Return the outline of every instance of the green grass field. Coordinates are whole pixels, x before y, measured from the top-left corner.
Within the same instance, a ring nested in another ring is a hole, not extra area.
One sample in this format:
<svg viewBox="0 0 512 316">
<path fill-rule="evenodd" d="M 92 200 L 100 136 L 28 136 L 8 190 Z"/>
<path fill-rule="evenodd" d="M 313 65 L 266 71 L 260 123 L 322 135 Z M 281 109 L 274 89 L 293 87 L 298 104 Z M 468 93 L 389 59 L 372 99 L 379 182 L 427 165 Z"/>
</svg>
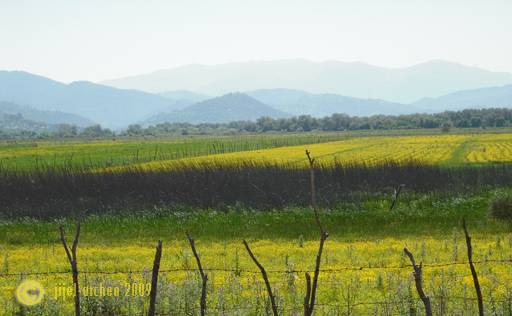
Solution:
<svg viewBox="0 0 512 316">
<path fill-rule="evenodd" d="M 209 279 L 207 297 L 208 315 L 271 315 L 270 305 L 261 276 L 242 245 L 242 240 L 246 239 L 257 257 L 268 271 L 281 315 L 301 315 L 305 288 L 305 272 L 314 270 L 319 235 L 312 209 L 305 207 L 260 208 L 256 210 L 240 204 L 227 204 L 210 210 L 184 205 L 160 206 L 87 216 L 81 219 L 81 233 L 78 250 L 79 281 L 84 290 L 102 286 L 120 290 L 120 296 L 82 296 L 82 315 L 145 315 L 148 307 L 148 289 L 156 242 L 161 239 L 164 244 L 158 292 L 157 310 L 160 315 L 199 315 L 200 280 L 195 261 L 185 236 L 187 231 L 193 235 Z M 491 217 L 488 206 L 497 196 L 512 196 L 511 188 L 484 187 L 477 190 L 422 193 L 405 190 L 394 210 L 389 210 L 391 199 L 389 192 L 374 192 L 328 207 L 320 207 L 320 218 L 329 233 L 322 258 L 315 315 L 422 315 L 424 311 L 415 289 L 412 268 L 402 250 L 406 246 L 423 265 L 424 288 L 431 299 L 435 315 L 477 315 L 476 297 L 467 260 L 466 246 L 461 221 L 466 218 L 473 242 L 476 267 L 482 288 L 486 313 L 492 315 L 510 315 L 512 311 L 512 228 L 510 222 Z M 308 146 L 320 163 L 328 164 L 337 159 L 358 159 L 362 161 L 415 155 L 435 164 L 458 166 L 506 163 L 512 159 L 512 133 L 461 133 L 429 135 L 421 131 L 414 135 L 407 131 L 382 135 L 366 134 L 321 134 L 228 137 L 215 139 L 132 140 L 3 144 L 1 153 L 3 169 L 31 172 L 53 166 L 78 170 L 133 165 L 154 168 L 169 160 L 211 161 L 217 159 L 228 162 L 232 159 L 269 159 L 273 162 L 304 161 L 304 147 Z M 73 218 L 34 219 L 2 217 L 0 221 L 0 303 L 2 315 L 70 315 L 73 310 L 73 298 L 65 293 L 72 283 L 65 252 L 59 240 L 59 226 L 63 226 L 69 241 L 75 230 Z M 16 287 L 24 279 L 39 281 L 47 293 L 42 303 L 33 307 L 20 306 L 13 294 Z"/>
<path fill-rule="evenodd" d="M 92 216 L 83 220 L 79 251 L 82 284 L 92 287 L 101 283 L 124 289 L 128 283 L 148 284 L 156 240 L 163 240 L 164 249 L 159 309 L 165 314 L 196 314 L 198 310 L 198 296 L 200 286 L 192 255 L 185 238 L 185 232 L 190 231 L 194 236 L 205 267 L 211 270 L 208 303 L 213 314 L 260 315 L 268 308 L 262 280 L 241 244 L 242 239 L 247 239 L 260 260 L 271 273 L 271 281 L 275 287 L 283 314 L 300 311 L 305 281 L 303 272 L 314 269 L 314 258 L 318 244 L 318 232 L 311 209 L 293 208 L 263 212 L 234 207 L 223 210 L 203 210 L 180 208 L 144 210 L 137 214 Z M 384 196 L 356 203 L 341 204 L 335 208 L 322 210 L 321 219 L 330 234 L 324 253 L 318 297 L 320 315 L 377 313 L 401 314 L 413 306 L 421 313 L 421 305 L 416 296 L 409 266 L 402 250 L 406 245 L 425 265 L 425 279 L 436 310 L 457 313 L 473 314 L 476 310 L 475 297 L 466 260 L 464 237 L 461 228 L 461 218 L 467 218 L 474 242 L 475 255 L 483 289 L 488 301 L 492 297 L 495 305 L 487 304 L 488 311 L 494 308 L 504 314 L 512 301 L 510 263 L 499 261 L 512 259 L 512 232 L 509 224 L 494 220 L 488 214 L 489 199 L 505 192 L 486 191 L 464 196 L 405 194 L 394 212 L 389 212 L 389 198 Z M 72 220 L 43 221 L 16 220 L 3 222 L 0 227 L 1 253 L 0 286 L 2 290 L 2 302 L 11 312 L 20 309 L 12 297 L 13 288 L 22 277 L 41 281 L 47 292 L 45 303 L 36 308 L 24 309 L 27 313 L 54 315 L 57 310 L 64 315 L 72 311 L 72 298 L 59 296 L 59 288 L 72 286 L 64 250 L 58 240 L 58 227 L 63 224 L 70 239 L 75 228 Z M 147 292 L 140 297 L 90 297 L 88 311 L 113 309 L 114 314 L 141 314 L 147 306 Z M 22 276 L 33 272 L 42 274 Z"/>
</svg>

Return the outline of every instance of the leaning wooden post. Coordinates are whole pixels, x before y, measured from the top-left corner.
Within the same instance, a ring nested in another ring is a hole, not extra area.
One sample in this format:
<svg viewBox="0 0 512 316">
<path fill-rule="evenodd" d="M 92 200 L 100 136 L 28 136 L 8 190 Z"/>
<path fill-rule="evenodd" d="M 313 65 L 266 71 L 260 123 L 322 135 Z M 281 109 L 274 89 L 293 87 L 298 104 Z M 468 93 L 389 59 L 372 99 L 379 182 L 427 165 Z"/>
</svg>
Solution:
<svg viewBox="0 0 512 316">
<path fill-rule="evenodd" d="M 404 184 L 400 184 L 395 190 L 393 195 L 392 202 L 390 206 L 389 211 L 392 211 L 396 205 L 398 201 L 399 196 L 402 190 L 405 186 Z"/>
<path fill-rule="evenodd" d="M 80 223 L 78 220 L 76 226 L 76 231 L 74 239 L 71 248 L 67 244 L 64 234 L 64 230 L 62 226 L 59 227 L 60 233 L 60 239 L 66 252 L 67 258 L 71 266 L 73 283 L 75 292 L 74 304 L 75 306 L 75 315 L 78 316 L 80 315 L 80 296 L 78 276 L 78 271 L 76 249 L 77 251 L 78 242 L 80 234 Z"/>
<path fill-rule="evenodd" d="M 304 299 L 304 315 L 309 315 L 309 307 L 311 291 L 311 278 L 309 272 L 307 272 L 305 273 L 306 285 L 306 293 Z"/>
<path fill-rule="evenodd" d="M 473 279 L 478 303 L 479 315 L 482 316 L 484 315 L 484 310 L 483 299 L 479 282 L 476 270 L 472 259 L 473 251 L 472 247 L 471 238 L 468 232 L 465 219 L 463 219 L 463 228 L 465 235 L 467 247 L 469 264 Z"/>
<path fill-rule="evenodd" d="M 160 239 L 157 243 L 155 256 L 153 265 L 152 276 L 150 295 L 150 300 L 148 312 L 148 316 L 154 316 L 156 311 L 156 301 L 158 282 L 158 277 L 162 252 L 162 242 Z"/>
<path fill-rule="evenodd" d="M 307 287 L 306 291 L 305 302 L 305 316 L 311 316 L 313 313 L 316 297 L 316 293 L 318 285 L 318 281 L 320 272 L 321 258 L 325 242 L 329 235 L 321 223 L 316 202 L 316 189 L 315 180 L 314 165 L 315 159 L 311 157 L 309 149 L 305 151 L 309 162 L 310 176 L 311 202 L 311 206 L 314 211 L 315 220 L 320 232 L 320 240 L 318 252 L 316 258 L 315 269 L 312 282 L 312 285 L 310 281 L 309 275 L 306 276 Z"/>
<path fill-rule="evenodd" d="M 306 150 L 305 152 L 308 159 L 309 164 L 310 178 L 310 186 L 311 202 L 311 206 L 312 208 L 316 209 L 316 192 L 315 179 L 314 166 L 315 158 L 312 158 L 309 150 Z"/>
<path fill-rule="evenodd" d="M 277 307 L 270 283 L 265 269 L 256 258 L 250 248 L 248 244 L 244 239 L 243 243 L 249 255 L 255 264 L 256 264 L 260 271 L 263 279 L 265 283 L 268 295 L 270 299 L 273 313 L 274 316 L 278 316 L 278 311 Z"/>
<path fill-rule="evenodd" d="M 200 303 L 200 315 L 203 316 L 205 315 L 207 306 L 206 304 L 207 286 L 208 277 L 206 273 L 204 271 L 198 254 L 195 247 L 195 241 L 187 231 L 187 237 L 189 242 L 192 249 L 192 251 L 197 263 L 199 272 L 202 280 L 202 289 Z"/>
<path fill-rule="evenodd" d="M 413 274 L 414 276 L 417 292 L 425 307 L 426 316 L 432 316 L 432 311 L 431 306 L 430 299 L 425 293 L 422 286 L 422 263 L 418 266 L 416 263 L 412 253 L 406 248 L 404 248 L 404 252 L 409 258 L 411 262 L 414 272 Z"/>
</svg>

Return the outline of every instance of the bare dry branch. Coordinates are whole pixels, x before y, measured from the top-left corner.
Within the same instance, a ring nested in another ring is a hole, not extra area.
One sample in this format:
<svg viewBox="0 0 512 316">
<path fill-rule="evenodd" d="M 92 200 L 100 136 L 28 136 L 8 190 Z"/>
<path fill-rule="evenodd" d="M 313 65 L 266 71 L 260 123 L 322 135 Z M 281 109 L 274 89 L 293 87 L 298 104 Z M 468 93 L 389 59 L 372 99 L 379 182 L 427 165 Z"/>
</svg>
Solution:
<svg viewBox="0 0 512 316">
<path fill-rule="evenodd" d="M 254 255 L 250 248 L 248 244 L 244 239 L 243 243 L 246 249 L 254 263 L 256 264 L 260 271 L 265 283 L 269 298 L 270 298 L 272 308 L 274 316 L 278 316 L 278 311 L 274 296 L 265 268 L 259 262 Z"/>
<path fill-rule="evenodd" d="M 59 227 L 60 235 L 60 239 L 64 247 L 68 261 L 70 264 L 71 266 L 73 263 L 73 259 L 72 257 L 66 241 L 65 236 L 64 230 L 62 226 Z"/>
<path fill-rule="evenodd" d="M 188 232 L 187 233 L 187 237 L 190 245 L 192 249 L 192 251 L 197 263 L 199 272 L 202 280 L 202 289 L 200 303 L 200 310 L 201 316 L 204 316 L 206 312 L 207 304 L 206 306 L 207 285 L 208 277 L 206 273 L 204 271 L 202 266 L 201 261 L 196 249 L 194 240 Z"/>
<path fill-rule="evenodd" d="M 308 311 L 309 309 L 309 314 L 307 315 L 312 315 L 313 313 L 314 307 L 315 305 L 316 293 L 318 285 L 319 273 L 320 275 L 321 258 L 325 242 L 328 237 L 328 233 L 324 231 L 321 231 L 321 235 L 319 247 L 316 259 L 315 269 L 311 288 L 311 292 Z"/>
<path fill-rule="evenodd" d="M 73 283 L 75 288 L 75 298 L 74 296 L 75 314 L 76 316 L 80 316 L 80 296 L 78 275 L 77 254 L 76 254 L 80 233 L 80 222 L 77 220 L 75 237 L 74 238 L 71 249 L 66 242 L 64 230 L 62 226 L 59 227 L 60 235 L 60 239 L 62 243 L 66 253 L 67 258 L 71 266 Z"/>
<path fill-rule="evenodd" d="M 309 305 L 311 294 L 311 278 L 308 272 L 305 273 L 306 285 L 306 293 L 304 299 L 304 316 L 309 315 Z"/>
<path fill-rule="evenodd" d="M 306 296 L 308 299 L 308 301 L 305 300 L 305 308 L 304 308 L 306 316 L 311 316 L 313 313 L 316 297 L 316 293 L 318 285 L 319 273 L 320 275 L 321 258 L 325 242 L 329 235 L 327 231 L 324 228 L 320 220 L 319 214 L 316 202 L 316 196 L 315 173 L 314 165 L 315 159 L 311 157 L 311 154 L 309 150 L 306 150 L 306 155 L 309 162 L 310 176 L 311 198 L 311 205 L 314 211 L 315 220 L 320 232 L 320 239 L 319 248 L 317 253 L 316 260 L 315 269 L 312 284 L 308 274 L 306 281 L 307 291 Z"/>
<path fill-rule="evenodd" d="M 409 258 L 413 267 L 414 273 L 413 273 L 418 294 L 423 303 L 425 307 L 425 311 L 427 316 L 431 316 L 432 314 L 430 299 L 425 293 L 422 286 L 422 263 L 418 266 L 415 261 L 413 254 L 406 248 L 404 248 L 404 252 Z"/>
<path fill-rule="evenodd" d="M 478 306 L 479 310 L 479 315 L 482 316 L 484 315 L 484 310 L 483 299 L 479 282 L 476 270 L 474 265 L 472 255 L 473 257 L 473 252 L 471 238 L 467 229 L 466 222 L 464 218 L 463 220 L 463 228 L 465 235 L 467 247 L 468 257 L 469 264 L 473 279 L 476 293 L 477 295 Z"/>
<path fill-rule="evenodd" d="M 148 316 L 154 316 L 156 312 L 156 301 L 158 282 L 158 277 L 162 252 L 162 242 L 160 239 L 157 243 L 154 261 L 153 265 L 152 276 L 150 295 L 150 301 L 148 311 Z"/>
</svg>

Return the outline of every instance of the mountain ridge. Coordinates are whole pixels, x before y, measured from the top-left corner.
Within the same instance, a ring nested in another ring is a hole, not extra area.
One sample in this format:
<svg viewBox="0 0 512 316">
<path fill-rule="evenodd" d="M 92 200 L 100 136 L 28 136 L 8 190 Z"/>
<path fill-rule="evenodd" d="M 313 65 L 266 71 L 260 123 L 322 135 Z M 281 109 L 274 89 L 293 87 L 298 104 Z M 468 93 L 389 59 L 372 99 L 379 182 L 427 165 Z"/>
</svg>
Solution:
<svg viewBox="0 0 512 316">
<path fill-rule="evenodd" d="M 359 98 L 381 99 L 401 103 L 412 103 L 423 97 L 438 97 L 459 90 L 471 89 L 512 83 L 512 74 L 504 72 L 497 72 L 440 60 L 435 60 L 400 68 L 387 68 L 359 62 L 344 62 L 336 61 L 314 62 L 300 59 L 290 60 L 240 62 L 215 65 L 202 65 L 194 64 L 138 75 L 103 81 L 102 83 L 120 88 L 134 88 L 151 92 L 183 89 L 211 95 L 219 95 L 235 91 L 248 91 L 260 89 L 272 89 L 276 87 L 303 90 L 313 93 L 334 93 Z"/>
<path fill-rule="evenodd" d="M 372 98 L 360 98 L 334 93 L 313 93 L 298 89 L 280 88 L 248 90 L 241 93 L 228 93 L 232 98 L 227 102 L 225 95 L 213 97 L 190 90 L 174 90 L 158 95 L 131 89 L 119 89 L 86 81 L 77 81 L 66 84 L 41 76 L 19 71 L 9 72 L 0 70 L 0 103 L 7 114 L 14 115 L 20 113 L 25 118 L 38 122 L 53 124 L 68 123 L 82 127 L 96 123 L 108 128 L 124 128 L 137 122 L 162 121 L 162 117 L 174 121 L 207 122 L 208 118 L 215 122 L 226 122 L 230 120 L 248 120 L 257 119 L 256 114 L 276 118 L 289 116 L 310 115 L 316 117 L 328 116 L 334 113 L 343 113 L 353 116 L 369 116 L 378 114 L 391 115 L 418 113 L 430 113 L 479 107 L 512 107 L 512 84 L 456 91 L 434 98 L 422 98 L 408 104 Z M 434 61 L 430 64 L 419 67 L 438 67 L 445 68 L 443 61 Z M 362 63 L 352 63 L 346 67 L 360 67 Z M 194 106 L 202 102 L 210 105 Z M 302 60 L 287 61 L 292 64 Z M 419 69 L 420 74 L 425 70 Z M 449 64 L 457 68 L 456 64 Z"/>
<path fill-rule="evenodd" d="M 21 71 L 0 71 L 0 101 L 3 101 L 30 106 L 39 110 L 50 111 L 59 111 L 79 115 L 98 123 L 105 127 L 120 128 L 157 111 L 174 106 L 172 101 L 161 96 L 131 89 L 119 89 L 86 81 L 77 81 L 66 84 L 41 76 Z"/>
<path fill-rule="evenodd" d="M 145 121 L 146 124 L 154 124 L 166 122 L 210 123 L 226 123 L 234 121 L 242 121 L 255 120 L 261 117 L 266 116 L 277 118 L 290 116 L 290 115 L 275 109 L 243 93 L 235 92 L 216 97 L 192 104 L 184 109 L 168 113 L 160 113 Z"/>
<path fill-rule="evenodd" d="M 319 117 L 331 115 L 335 113 L 344 113 L 353 116 L 367 116 L 386 113 L 389 114 L 407 114 L 416 111 L 415 107 L 410 105 L 387 101 L 379 99 L 365 99 L 346 96 L 330 93 L 315 94 L 300 90 L 282 89 L 262 89 L 248 92 L 246 93 L 264 103 L 284 112 L 290 113 L 294 115 L 310 115 L 315 117 Z"/>
<path fill-rule="evenodd" d="M 512 84 L 507 85 L 457 91 L 435 98 L 423 98 L 412 104 L 415 106 L 432 112 L 436 112 L 450 110 L 459 110 L 469 108 L 480 108 L 505 107 L 512 108 Z"/>
<path fill-rule="evenodd" d="M 0 101 L 0 113 L 8 114 L 13 115 L 21 114 L 25 119 L 30 120 L 35 122 L 39 122 L 47 124 L 70 124 L 75 125 L 79 127 L 85 127 L 96 124 L 95 122 L 79 115 L 64 112 L 56 111 L 50 111 L 40 110 L 30 106 L 24 106 L 16 104 L 10 102 Z"/>
<path fill-rule="evenodd" d="M 10 133 L 13 132 L 29 132 L 34 133 L 53 132 L 57 130 L 57 126 L 55 125 L 29 120 L 25 118 L 20 114 L 12 114 L 0 112 L 0 135 L 4 132 Z"/>
</svg>

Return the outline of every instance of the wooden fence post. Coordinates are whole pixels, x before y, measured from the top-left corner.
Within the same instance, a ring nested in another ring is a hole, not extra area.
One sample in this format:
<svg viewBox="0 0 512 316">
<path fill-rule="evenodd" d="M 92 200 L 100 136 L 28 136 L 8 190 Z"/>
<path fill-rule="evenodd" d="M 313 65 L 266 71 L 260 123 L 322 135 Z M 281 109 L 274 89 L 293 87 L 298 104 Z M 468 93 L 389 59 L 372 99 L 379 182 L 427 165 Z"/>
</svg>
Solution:
<svg viewBox="0 0 512 316">
<path fill-rule="evenodd" d="M 467 247 L 468 257 L 469 264 L 472 275 L 478 302 L 479 315 L 482 316 L 484 315 L 484 310 L 483 299 L 479 282 L 476 270 L 472 259 L 473 251 L 472 247 L 471 238 L 468 232 L 465 219 L 463 219 L 463 230 L 464 230 Z"/>
<path fill-rule="evenodd" d="M 418 266 L 416 263 L 412 253 L 406 248 L 404 248 L 404 252 L 409 258 L 411 262 L 414 272 L 413 274 L 414 276 L 417 292 L 425 307 L 425 310 L 426 316 L 432 316 L 432 312 L 430 300 L 428 296 L 425 293 L 422 286 L 422 263 Z"/>
<path fill-rule="evenodd" d="M 148 312 L 148 316 L 154 316 L 156 311 L 156 301 L 158 281 L 158 277 L 162 252 L 162 242 L 160 239 L 157 243 L 155 256 L 153 265 L 152 276 L 150 295 L 150 302 Z"/>
<path fill-rule="evenodd" d="M 64 230 L 62 226 L 59 227 L 60 233 L 60 239 L 66 252 L 67 258 L 71 266 L 73 283 L 75 291 L 74 303 L 75 311 L 75 316 L 80 316 L 80 295 L 78 275 L 78 270 L 76 250 L 77 250 L 78 242 L 80 234 L 80 223 L 78 220 L 76 226 L 76 231 L 74 239 L 71 248 L 67 244 L 64 234 Z"/>
<path fill-rule="evenodd" d="M 405 186 L 406 185 L 402 184 L 398 186 L 394 191 L 392 202 L 390 206 L 389 211 L 392 211 L 396 205 L 398 201 L 399 196 L 402 190 Z"/>
<path fill-rule="evenodd" d="M 245 239 L 244 241 L 243 239 L 243 243 L 246 249 L 254 263 L 256 264 L 260 271 L 265 283 L 268 295 L 270 299 L 273 313 L 274 316 L 278 316 L 278 311 L 273 292 L 265 269 L 259 262 L 254 255 Z"/>
<path fill-rule="evenodd" d="M 304 316 L 309 315 L 309 307 L 311 291 L 311 278 L 309 273 L 307 272 L 305 273 L 306 285 L 306 293 L 304 299 Z"/>
<path fill-rule="evenodd" d="M 201 316 L 204 316 L 206 312 L 207 304 L 206 306 L 207 285 L 208 277 L 205 273 L 202 266 L 199 255 L 198 254 L 195 247 L 195 241 L 187 231 L 187 237 L 189 242 L 192 249 L 192 251 L 197 263 L 199 272 L 202 280 L 202 289 L 200 301 L 200 312 Z"/>
<path fill-rule="evenodd" d="M 314 273 L 312 283 L 308 273 L 306 276 L 306 293 L 304 301 L 304 316 L 311 316 L 313 313 L 316 297 L 316 293 L 318 285 L 318 280 L 320 272 L 321 258 L 325 242 L 329 235 L 321 223 L 316 202 L 316 194 L 315 173 L 314 167 L 315 159 L 311 157 L 309 149 L 305 151 L 309 162 L 310 176 L 311 202 L 311 206 L 314 211 L 315 220 L 320 232 L 320 240 L 318 252 L 316 258 L 315 270 Z"/>
</svg>

